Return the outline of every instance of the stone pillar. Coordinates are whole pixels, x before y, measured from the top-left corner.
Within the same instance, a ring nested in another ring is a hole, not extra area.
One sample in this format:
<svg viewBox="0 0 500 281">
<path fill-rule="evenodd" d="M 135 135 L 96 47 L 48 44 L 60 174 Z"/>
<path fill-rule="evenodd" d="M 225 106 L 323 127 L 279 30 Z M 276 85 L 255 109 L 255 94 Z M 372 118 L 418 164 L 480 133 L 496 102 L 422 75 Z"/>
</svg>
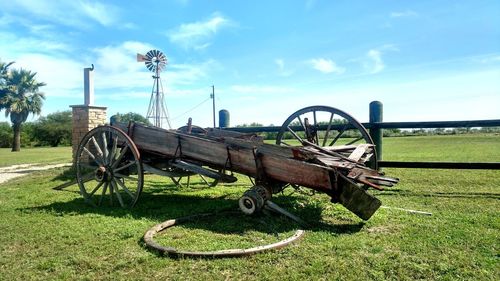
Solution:
<svg viewBox="0 0 500 281">
<path fill-rule="evenodd" d="M 93 106 L 83 105 L 74 105 L 69 107 L 73 108 L 72 109 L 72 141 L 73 163 L 75 163 L 76 155 L 80 142 L 85 134 L 89 131 L 98 126 L 106 123 L 106 107 Z"/>
</svg>

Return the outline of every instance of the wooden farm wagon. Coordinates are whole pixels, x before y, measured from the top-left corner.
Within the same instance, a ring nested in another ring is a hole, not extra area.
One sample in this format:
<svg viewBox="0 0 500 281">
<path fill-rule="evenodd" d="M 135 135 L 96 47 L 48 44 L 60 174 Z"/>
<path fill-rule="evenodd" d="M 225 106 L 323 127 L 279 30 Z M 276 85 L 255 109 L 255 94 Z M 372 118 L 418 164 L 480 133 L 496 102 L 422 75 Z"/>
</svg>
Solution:
<svg viewBox="0 0 500 281">
<path fill-rule="evenodd" d="M 79 146 L 76 157 L 77 179 L 81 193 L 88 203 L 98 205 L 110 202 L 123 207 L 132 207 L 138 202 L 143 186 L 145 173 L 152 173 L 169 177 L 176 181 L 181 177 L 198 174 L 209 183 L 237 181 L 234 173 L 244 174 L 252 178 L 255 185 L 243 194 L 239 201 L 240 210 L 248 214 L 259 212 L 273 195 L 289 186 L 299 189 L 310 189 L 330 195 L 332 202 L 338 202 L 364 220 L 369 219 L 382 203 L 366 191 L 370 187 L 379 189 L 383 186 L 392 186 L 398 180 L 381 175 L 373 163 L 377 163 L 373 143 L 365 128 L 347 113 L 331 107 L 314 106 L 302 109 L 294 113 L 284 122 L 274 144 L 265 143 L 260 136 L 218 129 L 202 129 L 189 124 L 177 130 L 168 130 L 136 123 L 119 123 L 97 127 L 84 136 Z"/>
</svg>

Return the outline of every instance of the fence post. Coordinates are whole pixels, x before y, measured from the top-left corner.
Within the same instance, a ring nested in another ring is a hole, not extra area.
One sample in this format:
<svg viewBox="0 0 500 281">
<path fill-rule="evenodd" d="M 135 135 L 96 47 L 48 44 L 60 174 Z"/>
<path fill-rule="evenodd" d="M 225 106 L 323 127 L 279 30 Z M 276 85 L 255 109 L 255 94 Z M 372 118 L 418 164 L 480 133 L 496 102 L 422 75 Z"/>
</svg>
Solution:
<svg viewBox="0 0 500 281">
<path fill-rule="evenodd" d="M 377 127 L 372 124 L 372 126 L 369 130 L 370 135 L 376 146 L 375 149 L 377 155 L 378 161 L 383 159 L 382 149 L 383 129 Z M 383 104 L 379 101 L 372 101 L 369 105 L 369 122 L 372 123 L 379 122 L 383 122 Z"/>
</svg>

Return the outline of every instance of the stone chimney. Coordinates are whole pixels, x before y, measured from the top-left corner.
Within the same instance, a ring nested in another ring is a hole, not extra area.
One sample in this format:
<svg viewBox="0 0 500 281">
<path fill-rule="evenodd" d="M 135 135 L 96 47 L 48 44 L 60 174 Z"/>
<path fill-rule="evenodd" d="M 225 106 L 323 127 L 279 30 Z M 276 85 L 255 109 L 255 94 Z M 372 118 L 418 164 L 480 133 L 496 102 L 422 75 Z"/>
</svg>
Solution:
<svg viewBox="0 0 500 281">
<path fill-rule="evenodd" d="M 106 120 L 106 113 L 107 107 L 94 106 L 94 88 L 93 73 L 94 67 L 93 64 L 91 68 L 84 68 L 84 105 L 71 105 L 72 111 L 72 140 L 73 162 L 75 164 L 77 150 L 81 140 L 85 134 L 97 126 L 105 124 Z"/>
</svg>

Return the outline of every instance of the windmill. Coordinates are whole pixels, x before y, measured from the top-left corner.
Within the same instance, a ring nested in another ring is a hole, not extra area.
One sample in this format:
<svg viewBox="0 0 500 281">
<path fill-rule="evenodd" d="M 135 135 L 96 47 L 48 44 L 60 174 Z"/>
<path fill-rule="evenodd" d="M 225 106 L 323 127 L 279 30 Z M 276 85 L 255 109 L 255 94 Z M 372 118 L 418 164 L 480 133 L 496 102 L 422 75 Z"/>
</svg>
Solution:
<svg viewBox="0 0 500 281">
<path fill-rule="evenodd" d="M 164 99 L 163 89 L 160 77 L 160 72 L 165 69 L 167 62 L 167 58 L 161 51 L 157 50 L 150 50 L 145 55 L 137 54 L 137 62 L 144 62 L 147 68 L 154 73 L 153 77 L 154 81 L 148 110 L 146 118 L 154 120 L 153 121 L 154 126 L 158 127 L 162 127 L 166 124 L 170 130 L 171 126 L 168 112 Z"/>
</svg>

